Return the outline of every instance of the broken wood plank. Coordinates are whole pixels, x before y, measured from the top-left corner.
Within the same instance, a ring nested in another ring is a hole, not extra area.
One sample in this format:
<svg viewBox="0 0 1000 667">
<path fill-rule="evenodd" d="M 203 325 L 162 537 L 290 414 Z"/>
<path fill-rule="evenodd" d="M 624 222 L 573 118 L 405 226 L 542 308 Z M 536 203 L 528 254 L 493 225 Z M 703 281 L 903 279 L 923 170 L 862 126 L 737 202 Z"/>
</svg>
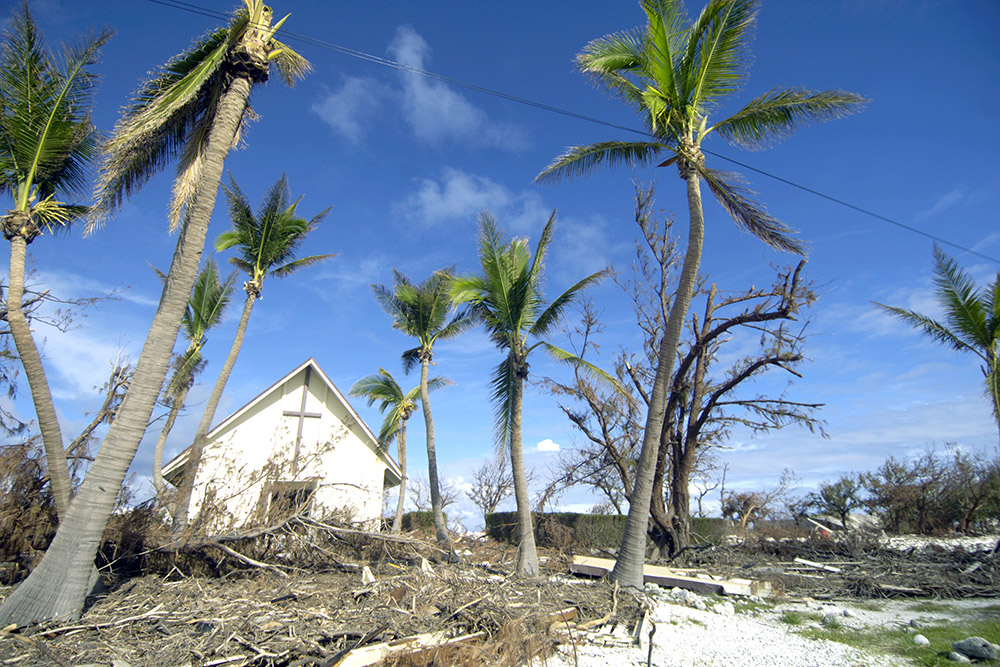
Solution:
<svg viewBox="0 0 1000 667">
<path fill-rule="evenodd" d="M 833 573 L 839 574 L 843 571 L 839 568 L 798 557 L 794 558 L 794 562 L 800 564 L 813 568 Z"/>
<path fill-rule="evenodd" d="M 665 567 L 645 565 L 643 582 L 668 587 L 676 587 L 701 593 L 724 595 L 736 595 L 769 597 L 772 593 L 770 583 L 745 579 L 724 579 L 707 575 L 696 577 L 686 575 Z M 615 564 L 615 560 L 581 556 L 575 556 L 570 566 L 570 573 L 594 576 L 605 576 L 610 573 Z"/>
<path fill-rule="evenodd" d="M 486 636 L 486 632 L 481 632 L 452 638 L 448 637 L 446 631 L 420 634 L 391 641 L 367 646 L 351 650 L 331 667 L 367 667 L 379 663 L 390 655 L 401 654 L 416 656 L 426 652 L 477 640 Z"/>
</svg>

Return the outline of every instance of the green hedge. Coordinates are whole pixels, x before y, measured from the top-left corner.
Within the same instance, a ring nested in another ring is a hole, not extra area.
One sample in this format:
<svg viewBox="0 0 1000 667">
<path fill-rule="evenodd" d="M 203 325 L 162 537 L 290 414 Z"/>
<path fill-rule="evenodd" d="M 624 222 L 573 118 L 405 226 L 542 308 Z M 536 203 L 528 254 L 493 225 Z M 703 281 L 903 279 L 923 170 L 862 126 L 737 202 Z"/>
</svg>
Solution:
<svg viewBox="0 0 1000 667">
<path fill-rule="evenodd" d="M 419 530 L 429 531 L 433 532 L 435 529 L 433 515 L 432 511 L 411 511 L 403 514 L 402 521 L 402 530 L 408 532 Z M 447 524 L 447 515 L 445 512 L 444 518 Z"/>
<path fill-rule="evenodd" d="M 617 549 L 620 545 L 627 517 L 619 515 L 606 515 L 557 512 L 558 513 L 533 514 L 537 546 L 561 549 L 573 547 L 581 547 L 587 549 Z M 500 512 L 486 515 L 485 524 L 487 534 L 494 539 L 516 544 L 520 541 L 517 512 Z"/>
<path fill-rule="evenodd" d="M 627 519 L 624 515 L 607 515 L 558 512 L 541 514 L 532 513 L 537 546 L 560 549 L 572 548 L 617 550 L 620 546 Z M 485 531 L 494 540 L 517 544 L 520 539 L 517 512 L 500 512 L 485 515 Z M 719 543 L 730 533 L 730 522 L 720 518 L 691 518 L 692 542 L 696 544 Z"/>
</svg>

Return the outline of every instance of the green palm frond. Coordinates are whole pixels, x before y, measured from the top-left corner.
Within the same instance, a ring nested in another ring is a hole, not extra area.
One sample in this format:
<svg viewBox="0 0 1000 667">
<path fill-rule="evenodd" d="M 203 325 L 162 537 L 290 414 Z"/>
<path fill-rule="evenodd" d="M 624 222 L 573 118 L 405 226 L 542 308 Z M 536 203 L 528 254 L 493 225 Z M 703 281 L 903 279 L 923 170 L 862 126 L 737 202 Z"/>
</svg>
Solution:
<svg viewBox="0 0 1000 667">
<path fill-rule="evenodd" d="M 403 353 L 402 360 L 405 372 L 409 373 L 415 366 L 422 362 L 425 356 L 429 359 L 435 342 L 456 336 L 468 329 L 472 323 L 470 313 L 464 310 L 454 311 L 450 294 L 453 278 L 452 272 L 455 267 L 447 267 L 433 273 L 422 283 L 416 284 L 398 270 L 393 269 L 393 286 L 371 285 L 375 299 L 392 318 L 394 328 L 417 340 L 420 345 Z"/>
<path fill-rule="evenodd" d="M 993 308 L 989 301 L 992 293 L 989 289 L 980 294 L 977 289 L 975 282 L 967 272 L 958 267 L 957 263 L 943 252 L 936 244 L 934 250 L 935 259 L 934 281 L 939 299 L 944 310 L 948 327 L 971 348 L 987 349 L 994 345 L 997 332 L 995 328 L 990 326 Z"/>
<path fill-rule="evenodd" d="M 968 350 L 982 356 L 978 350 L 965 342 L 943 324 L 927 316 L 913 311 L 890 306 L 877 302 L 873 302 L 879 307 L 890 313 L 932 339 L 960 351 Z"/>
<path fill-rule="evenodd" d="M 10 210 L 28 213 L 33 223 L 20 231 L 30 238 L 42 231 L 50 231 L 67 225 L 87 210 L 83 207 L 56 201 L 55 194 L 76 196 L 85 188 L 88 164 L 97 156 L 100 136 L 89 117 L 98 77 L 87 69 L 97 62 L 99 51 L 112 35 L 111 30 L 105 30 L 66 48 L 59 57 L 46 50 L 26 3 L 16 9 L 0 40 L 0 187 L 7 190 L 14 202 Z"/>
<path fill-rule="evenodd" d="M 783 223 L 769 214 L 764 208 L 752 199 L 753 192 L 732 182 L 742 177 L 735 174 L 713 170 L 697 166 L 699 173 L 704 179 L 720 204 L 740 227 L 776 249 L 801 255 L 806 255 L 805 245 L 791 236 L 793 232 Z"/>
<path fill-rule="evenodd" d="M 383 368 L 379 368 L 379 372 L 363 377 L 354 384 L 349 391 L 350 396 L 364 398 L 369 406 L 379 402 L 379 410 L 384 416 L 378 436 L 379 444 L 386 447 L 395 440 L 403 423 L 417 410 L 420 393 L 420 386 L 414 387 L 405 394 L 393 376 Z M 432 392 L 453 384 L 452 380 L 439 376 L 428 379 L 428 391 Z"/>
<path fill-rule="evenodd" d="M 788 136 L 807 123 L 818 123 L 847 116 L 859 110 L 868 100 L 859 95 L 838 90 L 816 92 L 797 88 L 780 90 L 774 89 L 756 98 L 735 114 L 715 125 L 712 129 L 729 142 L 742 148 L 752 150 L 763 149 Z"/>
<path fill-rule="evenodd" d="M 531 336 L 541 337 L 548 334 L 554 325 L 558 323 L 566 309 L 580 294 L 587 287 L 596 284 L 608 277 L 611 273 L 611 268 L 605 268 L 581 280 L 557 297 L 536 320 L 530 331 Z"/>
<path fill-rule="evenodd" d="M 290 204 L 290 192 L 286 176 L 282 175 L 267 191 L 257 212 L 253 211 L 248 198 L 231 175 L 229 185 L 223 187 L 232 224 L 230 229 L 216 238 L 215 249 L 221 251 L 236 248 L 239 253 L 229 261 L 240 270 L 246 272 L 258 290 L 267 276 L 284 277 L 302 268 L 310 266 L 335 256 L 331 254 L 317 255 L 295 259 L 295 254 L 307 235 L 314 230 L 330 210 L 325 210 L 308 221 L 295 215 L 299 199 Z"/>
<path fill-rule="evenodd" d="M 713 0 L 705 7 L 690 31 L 687 49 L 686 60 L 691 79 L 687 101 L 692 111 L 700 116 L 706 115 L 720 98 L 735 91 L 745 77 L 748 61 L 747 47 L 757 12 L 757 0 Z"/>
<path fill-rule="evenodd" d="M 672 150 L 669 145 L 657 142 L 632 142 L 610 141 L 583 146 L 571 147 L 559 156 L 536 176 L 535 181 L 541 183 L 553 183 L 566 179 L 584 176 L 590 173 L 600 166 L 606 165 L 612 167 L 632 167 L 649 164 L 656 160 L 663 152 Z"/>
<path fill-rule="evenodd" d="M 555 360 L 567 363 L 578 369 L 588 378 L 613 389 L 627 399 L 632 399 L 632 394 L 612 374 L 568 351 L 545 342 L 541 342 L 546 350 Z"/>
<path fill-rule="evenodd" d="M 497 444 L 504 447 L 509 446 L 514 384 L 516 380 L 513 363 L 508 354 L 495 369 L 490 381 L 491 391 L 491 399 L 495 405 L 494 412 L 495 416 L 494 429 Z"/>
</svg>

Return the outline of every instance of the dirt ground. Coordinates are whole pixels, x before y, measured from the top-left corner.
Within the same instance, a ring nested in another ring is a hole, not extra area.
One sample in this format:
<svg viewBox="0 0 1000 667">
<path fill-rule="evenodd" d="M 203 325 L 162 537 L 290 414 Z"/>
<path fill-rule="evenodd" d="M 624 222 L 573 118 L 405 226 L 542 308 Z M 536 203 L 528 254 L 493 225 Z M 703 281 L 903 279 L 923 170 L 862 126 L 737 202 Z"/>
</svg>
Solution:
<svg viewBox="0 0 1000 667">
<path fill-rule="evenodd" d="M 251 567 L 213 549 L 155 566 L 159 572 L 123 579 L 88 608 L 79 622 L 51 627 L 33 627 L 0 636 L 0 665 L 112 665 L 116 667 L 203 665 L 334 666 L 349 650 L 423 633 L 444 632 L 449 636 L 484 633 L 473 645 L 433 659 L 427 653 L 411 664 L 517 665 L 551 650 L 558 639 L 547 631 L 559 611 L 575 607 L 578 623 L 600 618 L 614 611 L 613 620 L 625 634 L 638 620 L 644 600 L 642 593 L 614 590 L 607 582 L 568 576 L 569 554 L 543 551 L 543 576 L 528 580 L 513 578 L 514 548 L 467 537 L 456 544 L 462 563 L 429 562 L 436 552 L 418 539 L 391 546 L 381 542 L 313 545 L 327 553 L 303 567 L 291 564 L 288 543 L 253 552 L 254 561 L 273 564 L 272 568 Z M 781 540 L 691 550 L 671 565 L 698 568 L 717 576 L 770 580 L 780 598 L 963 597 L 1000 595 L 1000 557 L 986 549 L 885 549 L 872 541 Z M 209 567 L 196 567 L 207 558 Z"/>
</svg>

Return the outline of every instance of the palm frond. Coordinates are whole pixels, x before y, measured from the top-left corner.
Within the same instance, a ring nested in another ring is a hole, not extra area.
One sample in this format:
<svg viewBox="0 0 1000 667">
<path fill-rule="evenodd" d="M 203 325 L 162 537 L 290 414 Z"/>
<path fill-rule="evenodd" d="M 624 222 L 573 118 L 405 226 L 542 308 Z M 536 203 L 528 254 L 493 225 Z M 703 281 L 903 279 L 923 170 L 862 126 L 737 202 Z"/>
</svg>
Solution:
<svg viewBox="0 0 1000 667">
<path fill-rule="evenodd" d="M 318 255 L 311 256 L 294 260 L 276 268 L 272 269 L 269 274 L 277 278 L 282 278 L 298 270 L 338 256 L 335 254 Z"/>
<path fill-rule="evenodd" d="M 401 360 L 405 373 L 408 374 L 420 364 L 421 351 L 423 350 L 423 346 L 417 346 L 419 347 L 409 349 L 403 352 L 401 356 Z"/>
<path fill-rule="evenodd" d="M 715 125 L 712 129 L 729 142 L 743 148 L 751 150 L 763 149 L 786 137 L 807 123 L 816 123 L 848 116 L 859 111 L 868 100 L 859 95 L 839 90 L 817 92 L 796 88 L 780 90 L 774 89 L 756 98 L 735 114 Z"/>
<path fill-rule="evenodd" d="M 568 363 L 583 372 L 588 378 L 608 387 L 621 394 L 624 398 L 632 400 L 632 394 L 620 382 L 616 377 L 595 365 L 570 352 L 546 342 L 541 342 L 547 352 L 557 361 Z"/>
<path fill-rule="evenodd" d="M 979 295 L 975 282 L 967 272 L 961 269 L 953 259 L 947 256 L 936 243 L 934 249 L 935 264 L 934 269 L 934 282 L 937 288 L 937 295 L 943 307 L 947 324 L 968 346 L 974 349 L 988 349 L 994 345 L 996 332 L 990 329 L 988 321 L 992 310 L 988 304 L 989 294 Z"/>
<path fill-rule="evenodd" d="M 512 403 L 515 376 L 514 367 L 509 354 L 495 369 L 490 381 L 491 389 L 491 398 L 494 404 L 495 421 L 494 428 L 496 440 L 499 446 L 505 447 L 509 445 L 511 429 Z"/>
<path fill-rule="evenodd" d="M 652 163 L 662 152 L 672 150 L 670 146 L 660 142 L 632 142 L 611 141 L 569 148 L 561 155 L 557 157 L 535 177 L 535 181 L 541 183 L 554 183 L 566 179 L 585 176 L 600 167 L 606 165 L 612 167 L 633 167 Z"/>
<path fill-rule="evenodd" d="M 567 307 L 573 302 L 583 289 L 604 279 L 610 275 L 612 269 L 606 268 L 579 281 L 556 298 L 543 312 L 537 319 L 531 329 L 530 334 L 537 337 L 545 336 L 559 320 Z"/>
<path fill-rule="evenodd" d="M 737 225 L 776 249 L 801 255 L 806 255 L 806 248 L 801 242 L 791 236 L 793 232 L 783 223 L 769 214 L 764 208 L 752 199 L 752 192 L 741 186 L 735 185 L 732 181 L 740 179 L 739 175 L 713 170 L 695 164 L 699 173 L 704 179 L 720 204 L 729 214 Z"/>
<path fill-rule="evenodd" d="M 927 316 L 913 311 L 890 306 L 877 302 L 873 302 L 874 304 L 936 341 L 960 351 L 965 350 L 971 351 L 982 357 L 981 352 L 963 341 L 943 324 Z"/>
<path fill-rule="evenodd" d="M 755 21 L 758 4 L 756 0 L 711 0 L 691 28 L 686 56 L 686 66 L 690 79 L 687 99 L 694 113 L 703 116 L 724 96 L 736 90 L 744 78 L 748 62 L 747 46 L 749 42 L 749 33 Z"/>
</svg>

